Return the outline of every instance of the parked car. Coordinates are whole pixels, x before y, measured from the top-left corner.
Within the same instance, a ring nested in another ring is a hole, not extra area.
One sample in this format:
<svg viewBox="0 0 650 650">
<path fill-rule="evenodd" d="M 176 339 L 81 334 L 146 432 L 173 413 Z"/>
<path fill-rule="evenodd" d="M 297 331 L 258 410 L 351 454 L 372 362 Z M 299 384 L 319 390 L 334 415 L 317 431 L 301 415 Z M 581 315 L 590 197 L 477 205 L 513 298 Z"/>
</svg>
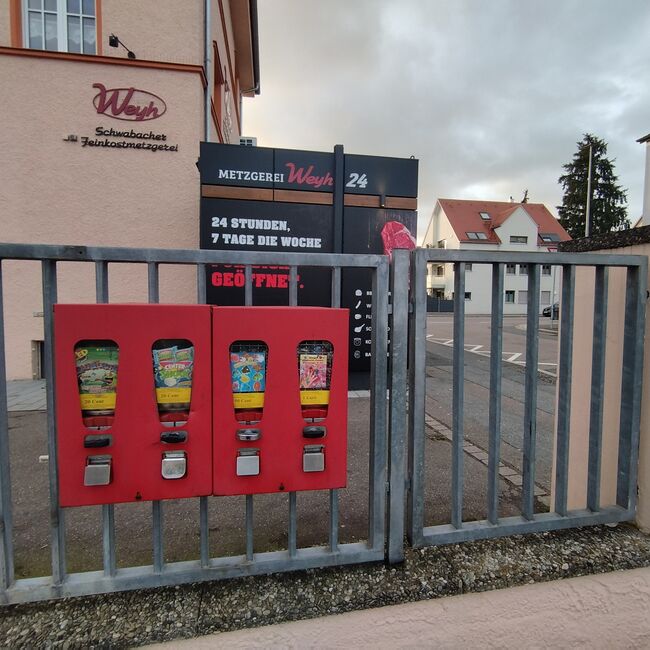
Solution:
<svg viewBox="0 0 650 650">
<path fill-rule="evenodd" d="M 544 308 L 542 312 L 542 316 L 551 317 L 551 308 L 552 310 L 552 319 L 557 320 L 559 316 L 559 303 L 555 302 L 552 306 L 550 305 Z"/>
</svg>

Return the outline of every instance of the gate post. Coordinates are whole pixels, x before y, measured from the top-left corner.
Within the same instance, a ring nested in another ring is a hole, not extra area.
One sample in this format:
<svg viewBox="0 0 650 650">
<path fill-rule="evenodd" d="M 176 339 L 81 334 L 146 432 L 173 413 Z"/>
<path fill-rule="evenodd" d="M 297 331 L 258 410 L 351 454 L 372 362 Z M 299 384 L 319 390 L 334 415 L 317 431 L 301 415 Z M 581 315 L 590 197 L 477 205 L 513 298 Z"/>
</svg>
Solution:
<svg viewBox="0 0 650 650">
<path fill-rule="evenodd" d="M 405 462 L 406 458 L 407 394 L 408 321 L 409 287 L 409 273 L 410 253 L 405 250 L 394 250 L 390 271 L 390 287 L 392 302 L 392 311 L 390 336 L 389 403 L 389 443 L 388 466 L 389 493 L 388 508 L 388 540 L 387 559 L 390 564 L 404 561 L 405 501 Z"/>
</svg>

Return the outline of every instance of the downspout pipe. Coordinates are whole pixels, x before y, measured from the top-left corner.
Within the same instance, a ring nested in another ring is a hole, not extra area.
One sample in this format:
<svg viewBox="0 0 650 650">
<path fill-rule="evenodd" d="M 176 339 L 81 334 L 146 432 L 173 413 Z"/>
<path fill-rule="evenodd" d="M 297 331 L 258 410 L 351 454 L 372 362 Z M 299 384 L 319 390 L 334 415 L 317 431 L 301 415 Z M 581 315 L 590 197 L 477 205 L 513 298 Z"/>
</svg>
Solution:
<svg viewBox="0 0 650 650">
<path fill-rule="evenodd" d="M 211 0 L 204 0 L 204 27 L 205 31 L 204 38 L 205 43 L 204 62 L 205 75 L 207 82 L 204 94 L 204 142 L 211 142 L 211 101 L 213 82 L 213 67 L 212 30 Z"/>
</svg>

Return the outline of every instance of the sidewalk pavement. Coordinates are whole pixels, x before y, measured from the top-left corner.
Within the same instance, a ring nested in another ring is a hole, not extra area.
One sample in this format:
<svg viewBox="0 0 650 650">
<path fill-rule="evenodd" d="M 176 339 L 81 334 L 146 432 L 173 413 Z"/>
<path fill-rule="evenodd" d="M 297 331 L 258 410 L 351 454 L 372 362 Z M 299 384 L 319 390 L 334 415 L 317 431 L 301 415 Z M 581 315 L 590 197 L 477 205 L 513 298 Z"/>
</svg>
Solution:
<svg viewBox="0 0 650 650">
<path fill-rule="evenodd" d="M 8 411 L 16 411 L 38 411 L 46 409 L 46 402 L 45 379 L 39 380 L 15 380 L 7 382 Z"/>
</svg>

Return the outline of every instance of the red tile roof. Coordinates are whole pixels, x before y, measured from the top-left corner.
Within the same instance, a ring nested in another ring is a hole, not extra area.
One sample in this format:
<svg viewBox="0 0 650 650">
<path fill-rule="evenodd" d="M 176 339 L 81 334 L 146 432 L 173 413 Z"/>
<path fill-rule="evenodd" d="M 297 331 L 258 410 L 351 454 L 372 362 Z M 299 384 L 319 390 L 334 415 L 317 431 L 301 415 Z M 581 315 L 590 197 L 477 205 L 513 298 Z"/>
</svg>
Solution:
<svg viewBox="0 0 650 650">
<path fill-rule="evenodd" d="M 543 204 L 464 200 L 452 199 L 438 199 L 440 204 L 460 242 L 497 244 L 501 242 L 494 229 L 502 225 L 513 212 L 520 207 L 524 209 L 537 225 L 539 233 L 549 233 L 556 234 L 561 242 L 572 239 L 556 219 Z M 469 239 L 466 232 L 483 232 L 488 239 Z M 480 216 L 479 212 L 487 212 L 490 216 L 491 220 L 483 220 Z M 538 237 L 538 246 L 547 244 Z"/>
</svg>

